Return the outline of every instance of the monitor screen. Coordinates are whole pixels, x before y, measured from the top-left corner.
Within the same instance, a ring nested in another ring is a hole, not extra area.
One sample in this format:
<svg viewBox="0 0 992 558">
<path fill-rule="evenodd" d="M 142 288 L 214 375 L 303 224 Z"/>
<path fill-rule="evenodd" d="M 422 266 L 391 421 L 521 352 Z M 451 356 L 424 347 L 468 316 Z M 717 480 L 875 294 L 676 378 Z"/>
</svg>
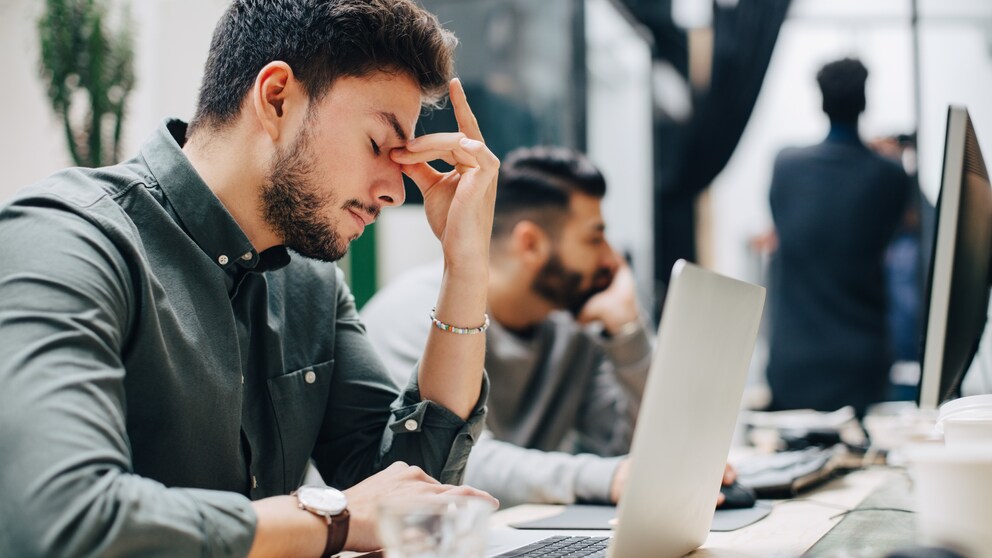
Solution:
<svg viewBox="0 0 992 558">
<path fill-rule="evenodd" d="M 919 398 L 920 409 L 934 409 L 945 401 L 954 397 L 977 349 L 985 325 L 989 302 L 990 266 L 992 259 L 992 188 L 973 126 L 966 108 L 951 106 L 948 111 L 942 179 L 936 210 L 936 223 L 927 294 L 928 312 L 925 325 Z"/>
</svg>

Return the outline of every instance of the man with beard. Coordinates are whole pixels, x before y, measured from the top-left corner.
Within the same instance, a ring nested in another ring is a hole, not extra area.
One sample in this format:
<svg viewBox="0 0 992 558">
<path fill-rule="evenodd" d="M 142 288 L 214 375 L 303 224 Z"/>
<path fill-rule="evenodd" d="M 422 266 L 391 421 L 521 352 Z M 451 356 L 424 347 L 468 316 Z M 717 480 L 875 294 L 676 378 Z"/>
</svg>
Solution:
<svg viewBox="0 0 992 558">
<path fill-rule="evenodd" d="M 560 147 L 536 147 L 513 150 L 501 165 L 493 231 L 488 298 L 491 326 L 487 332 L 486 369 L 492 382 L 486 432 L 469 457 L 466 482 L 493 494 L 505 505 L 524 503 L 616 502 L 622 490 L 630 442 L 651 359 L 651 344 L 639 314 L 631 271 L 606 240 L 600 204 L 607 188 L 603 176 L 583 154 Z M 390 283 L 363 308 L 361 315 L 371 339 L 400 385 L 406 382 L 428 333 L 434 329 L 423 317 L 441 285 L 441 263 L 412 271 Z"/>
<path fill-rule="evenodd" d="M 23 191 L 0 209 L 0 495 L 0 556 L 329 556 L 339 551 L 376 549 L 375 507 L 384 495 L 410 500 L 446 493 L 489 495 L 459 484 L 472 441 L 481 433 L 487 390 L 483 364 L 485 311 L 489 245 L 498 161 L 486 147 L 458 81 L 450 81 L 455 38 L 430 15 L 408 0 L 236 0 L 223 15 L 213 37 L 194 121 L 166 120 L 133 160 L 110 168 L 65 170 Z M 403 203 L 402 173 L 423 189 L 427 218 L 447 258 L 433 319 L 453 327 L 432 330 L 416 373 L 403 391 L 397 389 L 366 339 L 351 294 L 334 262 L 383 208 Z M 423 104 L 434 104 L 449 90 L 461 132 L 411 138 Z M 298 487 L 311 458 L 331 488 Z M 439 158 L 456 168 L 443 175 L 426 165 Z"/>
</svg>

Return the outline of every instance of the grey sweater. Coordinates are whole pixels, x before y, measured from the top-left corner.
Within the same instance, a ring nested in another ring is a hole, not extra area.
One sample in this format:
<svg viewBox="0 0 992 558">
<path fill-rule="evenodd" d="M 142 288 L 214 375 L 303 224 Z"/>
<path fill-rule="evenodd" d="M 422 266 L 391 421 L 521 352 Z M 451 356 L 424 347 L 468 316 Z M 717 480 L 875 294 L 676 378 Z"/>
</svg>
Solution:
<svg viewBox="0 0 992 558">
<path fill-rule="evenodd" d="M 520 338 L 494 321 L 487 333 L 486 367 L 491 383 L 486 432 L 470 454 L 465 481 L 498 497 L 504 506 L 526 503 L 608 502 L 612 476 L 623 455 L 629 451 L 635 420 L 650 364 L 651 344 L 644 327 L 612 339 L 604 338 L 599 327 L 579 325 L 569 313 L 555 311 L 527 338 Z M 438 262 L 414 270 L 396 279 L 380 292 L 362 309 L 361 316 L 367 327 L 368 336 L 399 385 L 405 385 L 424 347 L 431 326 L 428 315 L 440 289 L 442 265 Z"/>
</svg>

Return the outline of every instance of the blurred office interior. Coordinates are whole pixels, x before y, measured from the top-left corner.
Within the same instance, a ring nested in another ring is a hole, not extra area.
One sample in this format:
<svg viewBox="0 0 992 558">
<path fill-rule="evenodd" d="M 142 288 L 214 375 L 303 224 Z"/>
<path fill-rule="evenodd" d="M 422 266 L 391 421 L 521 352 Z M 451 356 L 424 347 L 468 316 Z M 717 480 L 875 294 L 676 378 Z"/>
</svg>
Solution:
<svg viewBox="0 0 992 558">
<path fill-rule="evenodd" d="M 923 209 L 937 198 L 947 104 L 967 105 L 981 141 L 989 144 L 992 133 L 992 3 L 987 0 L 455 0 L 421 0 L 461 38 L 457 66 L 488 141 L 498 156 L 520 145 L 558 144 L 586 150 L 608 178 L 609 190 L 604 206 L 610 240 L 630 259 L 645 308 L 656 311 L 672 261 L 683 256 L 730 276 L 762 283 L 765 257 L 757 240 L 772 227 L 767 195 L 774 155 L 784 146 L 817 143 L 827 134 L 814 74 L 826 62 L 845 56 L 859 56 L 870 70 L 861 135 L 867 140 L 892 137 L 916 142 L 902 159 L 910 173 L 918 173 Z M 123 123 L 121 157 L 129 158 L 165 115 L 190 119 L 213 26 L 228 2 L 222 0 L 106 0 L 114 14 L 127 10 L 134 38 L 135 84 Z M 71 164 L 61 124 L 52 112 L 39 71 L 38 19 L 46 3 L 35 0 L 0 0 L 0 43 L 6 78 L 0 93 L 0 158 L 4 169 L 0 202 L 19 188 Z M 386 211 L 343 263 L 360 303 L 402 271 L 441 255 L 414 199 L 403 207 Z M 451 116 L 443 111 L 422 117 L 419 133 L 452 126 Z M 925 210 L 921 253 L 927 253 L 927 222 Z M 753 367 L 764 365 L 760 347 Z"/>
</svg>

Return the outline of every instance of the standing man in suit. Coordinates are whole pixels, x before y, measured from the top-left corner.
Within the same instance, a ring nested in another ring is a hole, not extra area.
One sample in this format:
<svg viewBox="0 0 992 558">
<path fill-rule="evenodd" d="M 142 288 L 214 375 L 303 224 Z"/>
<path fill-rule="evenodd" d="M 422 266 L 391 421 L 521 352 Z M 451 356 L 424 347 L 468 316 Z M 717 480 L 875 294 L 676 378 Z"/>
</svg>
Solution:
<svg viewBox="0 0 992 558">
<path fill-rule="evenodd" d="M 823 95 L 823 109 L 832 124 L 827 138 L 816 146 L 784 149 L 776 159 L 770 193 L 771 210 L 780 243 L 771 263 L 772 294 L 770 298 L 771 338 L 767 376 L 772 394 L 771 410 L 807 408 L 828 412 L 850 404 L 861 417 L 869 405 L 883 399 L 892 360 L 887 329 L 883 254 L 902 218 L 910 190 L 910 179 L 899 165 L 871 151 L 858 136 L 858 120 L 865 107 L 865 83 L 869 72 L 859 60 L 847 58 L 825 65 L 816 76 Z"/>
</svg>

